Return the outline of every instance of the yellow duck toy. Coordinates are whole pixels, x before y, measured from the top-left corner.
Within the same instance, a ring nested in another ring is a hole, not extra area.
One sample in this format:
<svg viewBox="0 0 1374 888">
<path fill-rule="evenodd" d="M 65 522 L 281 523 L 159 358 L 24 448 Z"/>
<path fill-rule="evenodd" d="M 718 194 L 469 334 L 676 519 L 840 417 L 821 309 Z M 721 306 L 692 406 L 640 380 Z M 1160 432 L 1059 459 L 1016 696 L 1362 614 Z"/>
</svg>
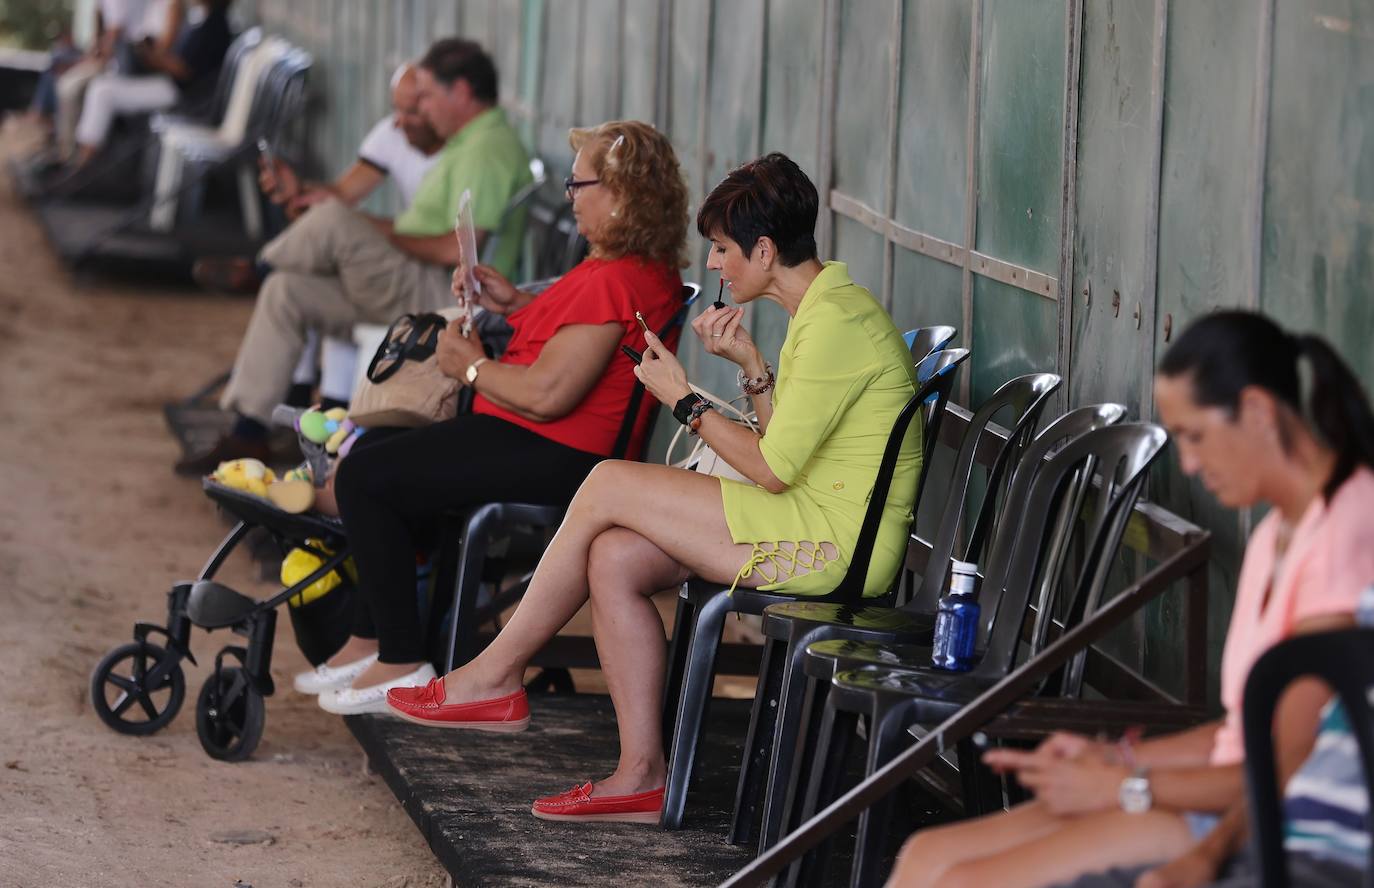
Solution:
<svg viewBox="0 0 1374 888">
<path fill-rule="evenodd" d="M 256 459 L 246 458 L 233 460 L 221 463 L 212 474 L 212 479 L 230 488 L 241 490 L 260 497 L 267 498 L 269 485 L 276 481 L 275 473 L 262 462 Z"/>
</svg>

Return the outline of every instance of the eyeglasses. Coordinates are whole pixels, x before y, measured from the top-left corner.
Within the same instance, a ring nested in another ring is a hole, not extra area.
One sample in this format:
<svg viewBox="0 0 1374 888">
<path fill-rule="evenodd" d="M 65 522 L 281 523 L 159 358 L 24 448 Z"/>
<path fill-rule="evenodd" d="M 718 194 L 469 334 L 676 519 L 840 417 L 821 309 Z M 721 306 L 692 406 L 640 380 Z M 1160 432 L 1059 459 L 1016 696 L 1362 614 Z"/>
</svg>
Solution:
<svg viewBox="0 0 1374 888">
<path fill-rule="evenodd" d="M 564 180 L 566 198 L 570 201 L 573 200 L 578 190 L 592 185 L 599 184 L 599 179 L 576 180 L 571 175 Z"/>
</svg>

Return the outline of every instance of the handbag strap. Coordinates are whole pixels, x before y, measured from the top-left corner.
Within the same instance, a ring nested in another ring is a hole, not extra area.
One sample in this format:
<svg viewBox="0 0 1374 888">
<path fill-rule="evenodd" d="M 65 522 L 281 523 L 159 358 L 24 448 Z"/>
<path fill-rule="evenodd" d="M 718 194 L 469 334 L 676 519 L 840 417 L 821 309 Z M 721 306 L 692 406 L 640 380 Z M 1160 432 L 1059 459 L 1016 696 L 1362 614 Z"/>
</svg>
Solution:
<svg viewBox="0 0 1374 888">
<path fill-rule="evenodd" d="M 408 314 L 398 317 L 388 329 L 386 336 L 369 363 L 366 375 L 370 382 L 381 383 L 396 373 L 404 360 L 423 361 L 434 355 L 437 344 L 437 331 L 445 328 L 449 321 L 437 313 Z M 411 326 L 405 337 L 397 336 L 399 326 L 407 323 Z M 379 370 L 378 365 L 381 361 L 389 358 L 395 359 L 388 366 Z"/>
</svg>

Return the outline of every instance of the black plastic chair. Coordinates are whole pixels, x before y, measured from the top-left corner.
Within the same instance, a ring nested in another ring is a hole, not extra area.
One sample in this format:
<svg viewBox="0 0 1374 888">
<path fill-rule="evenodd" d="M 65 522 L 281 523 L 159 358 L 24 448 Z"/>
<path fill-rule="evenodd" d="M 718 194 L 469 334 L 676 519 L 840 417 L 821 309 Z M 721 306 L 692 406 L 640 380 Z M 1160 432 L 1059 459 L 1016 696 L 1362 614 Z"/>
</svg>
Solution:
<svg viewBox="0 0 1374 888">
<path fill-rule="evenodd" d="M 808 711 L 818 716 L 818 709 L 823 703 L 823 694 L 836 673 L 869 665 L 899 665 L 929 653 L 929 647 L 917 644 L 894 644 L 854 639 L 832 639 L 809 644 L 802 662 L 804 675 L 818 683 L 819 698 L 809 695 L 807 699 Z M 1108 427 L 1119 423 L 1125 416 L 1126 408 L 1120 404 L 1107 403 L 1077 408 L 1056 419 L 1037 435 L 1034 443 L 1037 457 L 1047 459 L 1054 455 L 1056 442 L 1063 444 L 1091 430 Z M 1030 459 L 1032 454 L 1029 448 L 1023 460 Z M 1085 488 L 1077 494 L 1081 501 Z M 1008 532 L 1012 529 L 1005 525 L 1002 532 Z"/>
<path fill-rule="evenodd" d="M 716 655 L 728 613 L 759 614 L 769 605 L 795 601 L 795 596 L 736 587 L 732 594 L 728 586 L 692 578 L 680 590 L 668 658 L 664 697 L 663 734 L 668 754 L 668 773 L 661 825 L 669 829 L 680 829 L 697 753 L 706 722 L 716 666 Z M 946 349 L 929 356 L 916 367 L 918 378 L 928 378 L 900 413 L 891 431 L 848 571 L 833 591 L 816 600 L 856 603 L 861 600 L 864 581 L 891 480 L 908 425 L 918 411 L 923 414 L 924 456 L 917 491 L 921 490 L 957 370 L 970 353 L 966 349 Z M 755 730 L 751 720 L 750 739 Z"/>
<path fill-rule="evenodd" d="M 905 333 L 904 337 L 914 360 L 919 361 L 933 352 L 943 349 L 952 341 L 957 334 L 957 330 L 954 326 L 942 325 L 919 327 Z"/>
<path fill-rule="evenodd" d="M 1054 374 L 1029 374 L 1004 383 L 972 416 L 956 457 L 942 519 L 921 584 L 908 602 L 899 609 L 880 603 L 797 601 L 767 607 L 763 613 L 763 631 L 767 637 L 759 692 L 755 697 L 751 725 L 758 723 L 742 759 L 740 785 L 731 836 L 732 842 L 743 843 L 750 841 L 761 778 L 754 769 L 768 768 L 759 841 L 760 853 L 775 843 L 784 830 L 784 822 L 795 788 L 788 783 L 796 773 L 807 700 L 808 680 L 801 668 L 807 646 L 828 639 L 866 640 L 888 644 L 912 643 L 928 639 L 933 630 L 936 602 L 946 579 L 958 532 L 963 525 L 979 440 L 996 415 L 1009 410 L 1013 427 L 988 473 L 988 485 L 963 559 L 977 561 L 989 532 L 995 532 L 997 514 L 1008 500 L 1004 492 L 1049 398 L 1063 380 Z M 813 685 L 811 695 L 824 695 L 825 685 Z"/>
<path fill-rule="evenodd" d="M 873 774 L 910 742 L 909 727 L 940 723 L 1007 675 L 1016 663 L 1028 614 L 1035 614 L 1027 650 L 1032 656 L 1047 644 L 1051 622 L 1066 630 L 1096 610 L 1133 508 L 1152 464 L 1168 441 L 1164 430 L 1150 423 L 1134 423 L 1092 430 L 1072 440 L 1046 461 L 1057 440 L 1036 439 L 1014 477 L 1009 499 L 1013 509 L 995 540 L 979 595 L 984 614 L 980 631 L 978 663 L 967 673 L 950 672 L 930 667 L 930 648 L 917 652 L 902 666 L 868 666 L 835 674 L 820 722 L 813 766 L 802 810 L 802 821 L 836 797 L 858 717 L 865 717 L 868 744 L 865 774 Z M 860 816 L 851 881 L 852 885 L 875 885 L 888 836 L 884 828 L 891 802 L 884 798 Z M 958 748 L 966 799 L 975 803 L 987 790 L 978 785 L 977 755 L 969 743 Z M 1082 673 L 1067 668 L 1040 687 L 1041 695 L 1078 696 Z M 823 845 L 801 862 L 802 885 L 820 881 L 828 849 Z M 1079 533 L 1084 555 L 1079 566 L 1068 569 L 1078 515 L 1086 511 Z M 1102 485 L 1094 497 L 1089 493 L 1094 473 L 1100 475 Z"/>
<path fill-rule="evenodd" d="M 437 588 L 451 588 L 453 615 L 442 661 L 443 671 L 449 671 L 468 662 L 480 652 L 477 628 L 519 598 L 527 586 L 533 572 L 526 573 L 509 591 L 483 602 L 483 580 L 495 573 L 489 564 L 491 544 L 498 538 L 509 535 L 514 527 L 533 532 L 555 528 L 562 522 L 566 507 L 561 505 L 503 502 L 485 504 L 460 514 L 453 521 L 462 528 L 454 534 L 445 534 L 446 545 L 441 553 Z M 641 454 L 628 454 L 630 441 L 645 395 L 643 384 L 635 382 L 612 452 L 612 458 L 638 458 Z M 658 333 L 660 339 L 668 339 L 673 330 L 683 327 L 692 306 L 700 294 L 700 285 L 687 283 L 683 285 L 683 305 Z M 436 617 L 449 602 L 436 599 L 432 603 L 430 626 L 437 627 Z"/>
<path fill-rule="evenodd" d="M 1257 660 L 1246 681 L 1242 706 L 1245 747 L 1245 770 L 1248 784 L 1251 827 L 1262 888 L 1288 888 L 1291 883 L 1284 846 L 1282 806 L 1276 772 L 1272 727 L 1277 704 L 1284 690 L 1296 679 L 1313 675 L 1328 684 L 1345 710 L 1363 763 L 1365 797 L 1374 799 L 1374 713 L 1370 695 L 1374 685 L 1374 628 L 1356 628 L 1294 637 L 1277 644 Z M 1364 886 L 1374 886 L 1374 841 L 1363 879 Z"/>
</svg>

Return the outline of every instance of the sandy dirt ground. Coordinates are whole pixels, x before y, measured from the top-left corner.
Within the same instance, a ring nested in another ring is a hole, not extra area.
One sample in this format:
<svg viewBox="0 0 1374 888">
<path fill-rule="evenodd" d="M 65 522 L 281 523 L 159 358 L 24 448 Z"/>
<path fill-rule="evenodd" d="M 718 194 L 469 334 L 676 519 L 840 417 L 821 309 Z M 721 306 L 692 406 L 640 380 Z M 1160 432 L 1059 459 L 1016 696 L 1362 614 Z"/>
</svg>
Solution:
<svg viewBox="0 0 1374 888">
<path fill-rule="evenodd" d="M 272 671 L 280 691 L 268 700 L 265 736 L 253 760 L 236 765 L 211 761 L 200 748 L 194 729 L 193 705 L 213 653 L 230 637 L 197 632 L 192 642 L 202 666 L 187 666 L 188 700 L 176 722 L 148 739 L 116 735 L 97 721 L 86 696 L 89 671 L 104 651 L 129 639 L 138 618 L 161 622 L 171 581 L 193 576 L 226 529 L 195 481 L 175 477 L 169 469 L 178 452 L 159 414 L 162 402 L 184 395 L 228 364 L 251 309 L 250 301 L 97 279 L 77 282 L 57 263 L 38 225 L 5 180 L 0 186 L 0 677 L 0 885 L 5 888 L 139 886 L 293 888 L 300 886 L 440 886 L 446 879 L 417 831 L 380 779 L 363 774 L 359 749 L 342 723 L 290 689 L 290 676 L 307 665 L 283 628 Z M 259 581 L 246 558 L 231 563 L 222 578 L 245 593 L 261 597 L 275 587 Z M 0 156 L 14 151 L 20 134 L 9 124 L 0 135 Z"/>
</svg>

